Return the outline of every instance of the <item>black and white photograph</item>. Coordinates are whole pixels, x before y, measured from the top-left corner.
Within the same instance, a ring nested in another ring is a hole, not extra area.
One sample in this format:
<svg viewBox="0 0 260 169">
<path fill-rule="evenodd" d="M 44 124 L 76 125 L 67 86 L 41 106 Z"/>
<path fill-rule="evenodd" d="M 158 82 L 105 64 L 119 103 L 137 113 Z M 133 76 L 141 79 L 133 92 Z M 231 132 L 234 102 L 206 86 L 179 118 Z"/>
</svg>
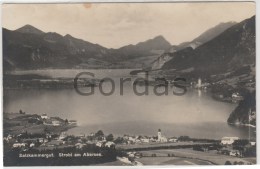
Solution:
<svg viewBox="0 0 260 169">
<path fill-rule="evenodd" d="M 256 117 L 256 1 L 222 1 L 170 2 L 130 2 L 42 3 L 1 3 L 2 17 L 2 85 L 3 161 L 3 166 L 131 166 L 216 165 L 253 165 L 257 164 Z"/>
</svg>

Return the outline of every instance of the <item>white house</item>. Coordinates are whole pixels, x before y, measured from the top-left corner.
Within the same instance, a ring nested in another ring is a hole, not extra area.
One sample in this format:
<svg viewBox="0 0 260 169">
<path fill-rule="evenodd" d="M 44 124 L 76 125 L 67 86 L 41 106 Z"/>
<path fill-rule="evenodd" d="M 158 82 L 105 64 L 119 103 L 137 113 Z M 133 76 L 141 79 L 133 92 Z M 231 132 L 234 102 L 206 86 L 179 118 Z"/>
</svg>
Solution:
<svg viewBox="0 0 260 169">
<path fill-rule="evenodd" d="M 13 148 L 19 148 L 27 146 L 26 145 L 26 143 L 14 143 L 13 146 Z"/>
<path fill-rule="evenodd" d="M 75 144 L 75 145 L 77 149 L 82 149 L 85 145 L 86 147 L 86 144 L 78 143 Z"/>
<path fill-rule="evenodd" d="M 144 143 L 149 143 L 150 141 L 150 139 L 148 138 L 141 138 L 141 141 Z"/>
<path fill-rule="evenodd" d="M 241 155 L 239 151 L 237 150 L 231 150 L 229 154 L 231 156 L 240 156 Z"/>
<path fill-rule="evenodd" d="M 239 95 L 241 94 L 237 92 L 232 94 L 232 99 L 239 100 L 243 100 L 243 96 Z"/>
<path fill-rule="evenodd" d="M 128 157 L 135 157 L 136 152 L 127 152 Z"/>
<path fill-rule="evenodd" d="M 53 120 L 52 123 L 53 126 L 60 126 L 61 124 L 61 122 L 57 120 Z"/>
<path fill-rule="evenodd" d="M 28 146 L 30 147 L 34 147 L 35 145 L 35 143 L 32 143 Z"/>
<path fill-rule="evenodd" d="M 92 132 L 93 133 L 91 133 L 88 135 L 92 137 L 96 135 Z"/>
<path fill-rule="evenodd" d="M 105 147 L 109 147 L 110 149 L 110 147 L 115 145 L 115 143 L 110 141 L 109 140 L 106 144 L 105 142 Z"/>
<path fill-rule="evenodd" d="M 5 141 L 9 142 L 10 139 L 11 141 L 12 137 L 10 134 L 8 136 L 3 138 Z"/>
<path fill-rule="evenodd" d="M 48 118 L 47 114 L 42 114 L 41 117 L 43 119 L 48 119 Z"/>
<path fill-rule="evenodd" d="M 38 138 L 39 142 L 41 143 L 48 142 L 48 140 L 44 138 Z"/>
<path fill-rule="evenodd" d="M 103 143 L 104 142 L 100 142 L 100 141 L 96 143 L 97 148 L 98 147 L 102 147 Z"/>
<path fill-rule="evenodd" d="M 129 135 L 128 140 L 131 141 L 135 142 L 136 139 L 130 136 Z"/>
<path fill-rule="evenodd" d="M 70 120 L 67 122 L 71 125 L 77 125 L 77 121 L 75 120 Z"/>
<path fill-rule="evenodd" d="M 256 144 L 256 142 L 255 141 L 251 141 L 250 144 L 251 146 L 255 146 Z"/>
<path fill-rule="evenodd" d="M 239 137 L 223 137 L 221 140 L 221 144 L 226 145 L 232 145 L 230 144 L 234 143 L 235 140 L 239 140 Z"/>
<path fill-rule="evenodd" d="M 140 139 L 136 139 L 135 142 L 136 143 L 141 143 L 141 140 Z"/>
<path fill-rule="evenodd" d="M 169 142 L 178 142 L 178 139 L 176 138 L 171 138 L 170 137 Z"/>
<path fill-rule="evenodd" d="M 62 132 L 59 137 L 59 140 L 62 140 L 67 137 L 67 133 L 66 132 Z"/>
</svg>

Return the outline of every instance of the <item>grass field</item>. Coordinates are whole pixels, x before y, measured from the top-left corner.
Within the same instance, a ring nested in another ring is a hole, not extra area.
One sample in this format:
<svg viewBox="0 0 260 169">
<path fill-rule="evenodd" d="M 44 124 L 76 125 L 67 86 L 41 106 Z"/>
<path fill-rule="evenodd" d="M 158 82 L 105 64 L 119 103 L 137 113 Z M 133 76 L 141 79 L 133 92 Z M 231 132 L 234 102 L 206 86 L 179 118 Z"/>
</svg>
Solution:
<svg viewBox="0 0 260 169">
<path fill-rule="evenodd" d="M 145 165 L 197 165 L 208 165 L 213 164 L 220 165 L 224 165 L 226 161 L 230 161 L 232 164 L 236 161 L 237 162 L 242 162 L 245 164 L 254 164 L 254 160 L 255 158 L 246 159 L 235 157 L 218 154 L 215 152 L 207 152 L 195 151 L 191 149 L 162 149 L 158 150 L 141 151 L 139 152 L 143 154 L 143 156 L 150 156 L 155 153 L 157 157 L 143 157 L 139 159 L 136 160 L 139 161 Z M 174 154 L 174 157 L 168 157 L 168 154 Z"/>
<path fill-rule="evenodd" d="M 184 146 L 201 145 L 207 144 L 209 145 L 213 143 L 207 143 L 191 142 L 177 142 L 175 143 L 150 143 L 134 144 L 118 145 L 117 144 L 117 148 L 124 149 L 124 150 L 128 150 L 142 148 L 151 148 L 162 147 L 179 146 Z"/>
<path fill-rule="evenodd" d="M 181 158 L 177 157 L 144 157 L 136 160 L 140 162 L 144 165 L 211 165 L 211 163 L 209 162 L 196 159 Z"/>
</svg>

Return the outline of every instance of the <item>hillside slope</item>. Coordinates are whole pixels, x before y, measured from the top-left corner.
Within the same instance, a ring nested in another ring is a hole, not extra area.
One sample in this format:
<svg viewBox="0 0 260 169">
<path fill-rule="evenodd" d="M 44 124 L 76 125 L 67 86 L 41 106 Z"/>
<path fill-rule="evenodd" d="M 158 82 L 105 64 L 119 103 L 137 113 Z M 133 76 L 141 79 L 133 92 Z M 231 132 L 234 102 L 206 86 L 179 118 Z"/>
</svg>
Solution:
<svg viewBox="0 0 260 169">
<path fill-rule="evenodd" d="M 233 26 L 222 33 L 218 36 L 195 49 L 190 48 L 186 48 L 177 52 L 170 54 L 172 59 L 164 64 L 162 68 L 165 69 L 178 69 L 176 70 L 187 69 L 193 67 L 197 73 L 206 74 L 210 75 L 215 73 L 226 72 L 226 71 L 241 67 L 245 64 L 255 64 L 255 15 L 251 18 L 243 21 Z"/>
<path fill-rule="evenodd" d="M 12 31 L 3 28 L 3 54 L 4 70 L 17 69 L 30 69 L 53 68 L 125 68 L 135 68 L 137 67 L 142 68 L 142 64 L 150 64 L 154 58 L 159 56 L 163 52 L 171 47 L 171 45 L 163 36 L 158 36 L 152 39 L 133 45 L 129 45 L 116 49 L 109 49 L 97 44 L 90 43 L 90 42 L 75 38 L 68 34 L 64 36 L 54 32 L 48 32 L 46 33 L 30 25 L 26 25 L 16 30 Z"/>
<path fill-rule="evenodd" d="M 189 42 L 184 42 L 178 45 L 175 45 L 170 48 L 167 52 L 163 54 L 156 60 L 152 63 L 151 69 L 160 69 L 164 64 L 170 60 L 171 60 L 171 55 L 176 52 L 177 52 L 186 48 L 190 48 L 194 49 L 207 42 L 211 40 L 219 35 L 226 30 L 232 26 L 236 24 L 236 22 L 227 22 L 225 23 L 221 23 L 211 28 L 204 32 L 196 38 L 193 40 Z"/>
</svg>

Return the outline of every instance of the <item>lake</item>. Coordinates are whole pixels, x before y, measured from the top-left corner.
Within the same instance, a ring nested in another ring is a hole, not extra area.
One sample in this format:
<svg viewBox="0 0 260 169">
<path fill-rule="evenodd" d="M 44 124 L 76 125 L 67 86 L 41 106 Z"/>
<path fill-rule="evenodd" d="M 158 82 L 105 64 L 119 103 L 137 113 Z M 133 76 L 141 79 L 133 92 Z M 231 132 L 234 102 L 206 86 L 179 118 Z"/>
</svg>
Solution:
<svg viewBox="0 0 260 169">
<path fill-rule="evenodd" d="M 195 89 L 189 88 L 187 93 L 182 96 L 173 95 L 171 90 L 168 95 L 158 96 L 153 93 L 153 86 L 148 86 L 149 95 L 145 96 L 138 96 L 133 93 L 133 80 L 124 83 L 123 88 L 124 95 L 120 95 L 120 82 L 119 78 L 125 78 L 127 77 L 134 78 L 138 77 L 129 75 L 130 69 L 110 70 L 61 70 L 57 69 L 55 70 L 20 71 L 12 72 L 15 74 L 22 74 L 35 73 L 55 77 L 75 77 L 77 73 L 85 71 L 94 73 L 96 78 L 101 78 L 108 77 L 114 80 L 115 84 L 115 90 L 113 94 L 109 96 L 102 95 L 98 86 L 94 88 L 96 94 L 89 96 L 84 96 L 80 95 L 73 89 L 62 89 L 58 90 L 44 89 L 38 90 L 34 89 L 14 90 L 4 90 L 4 112 L 17 112 L 21 109 L 30 114 L 41 114 L 46 113 L 50 116 L 56 116 L 69 119 L 77 120 L 79 126 L 68 131 L 71 134 L 88 134 L 101 129 L 107 134 L 111 133 L 115 135 L 131 134 L 132 135 L 156 135 L 159 128 L 166 137 L 186 135 L 197 138 L 204 138 L 219 139 L 225 136 L 237 136 L 241 138 L 255 137 L 255 129 L 247 127 L 230 126 L 226 123 L 227 119 L 236 106 L 236 104 L 221 102 L 212 99 L 210 92 L 200 91 Z M 102 86 L 103 92 L 110 92 L 112 84 L 109 82 L 105 82 Z M 140 92 L 144 91 L 144 86 L 138 86 L 137 89 Z M 164 91 L 164 87 L 157 89 L 160 91 Z"/>
</svg>

